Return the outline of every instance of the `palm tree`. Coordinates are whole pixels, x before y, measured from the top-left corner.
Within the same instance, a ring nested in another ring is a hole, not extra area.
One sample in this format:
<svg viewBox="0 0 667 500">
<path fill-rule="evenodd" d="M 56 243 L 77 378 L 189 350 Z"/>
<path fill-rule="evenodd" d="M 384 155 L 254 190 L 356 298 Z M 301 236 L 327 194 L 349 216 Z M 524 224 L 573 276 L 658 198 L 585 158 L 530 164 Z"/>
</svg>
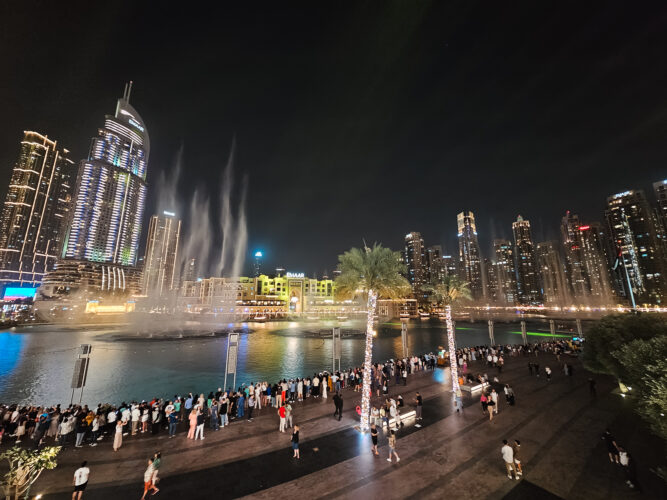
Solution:
<svg viewBox="0 0 667 500">
<path fill-rule="evenodd" d="M 470 300 L 472 297 L 468 282 L 462 282 L 457 276 L 447 276 L 442 282 L 428 289 L 430 293 L 430 300 L 435 303 L 444 305 L 447 329 L 448 345 L 450 365 L 450 370 L 452 382 L 452 389 L 455 396 L 459 389 L 457 366 L 455 339 L 455 333 L 452 320 L 452 305 L 463 299 Z"/>
<path fill-rule="evenodd" d="M 409 282 L 400 274 L 404 271 L 404 266 L 401 260 L 400 252 L 395 252 L 376 243 L 369 249 L 365 244 L 363 249 L 353 248 L 339 256 L 339 269 L 341 274 L 336 278 L 336 295 L 343 299 L 352 298 L 361 295 L 367 299 L 367 319 L 366 338 L 363 377 L 360 431 L 364 432 L 369 429 L 370 401 L 371 393 L 371 371 L 373 338 L 374 334 L 373 325 L 378 297 L 391 298 L 396 298 L 404 296 L 411 292 Z"/>
</svg>

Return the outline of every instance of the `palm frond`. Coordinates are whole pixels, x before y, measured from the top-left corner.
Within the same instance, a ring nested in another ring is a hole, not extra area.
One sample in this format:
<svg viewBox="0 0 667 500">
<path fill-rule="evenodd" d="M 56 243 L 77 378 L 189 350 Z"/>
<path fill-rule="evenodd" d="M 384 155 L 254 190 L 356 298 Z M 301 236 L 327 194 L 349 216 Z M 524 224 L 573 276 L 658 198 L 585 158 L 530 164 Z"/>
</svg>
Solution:
<svg viewBox="0 0 667 500">
<path fill-rule="evenodd" d="M 401 274 L 404 270 L 404 265 L 401 260 L 400 253 L 384 247 L 380 244 L 375 243 L 371 248 L 365 245 L 363 249 L 353 248 L 339 256 L 339 269 L 341 273 L 336 279 L 336 295 L 341 299 L 347 299 L 352 298 L 360 294 L 367 294 L 369 290 L 375 290 L 380 298 L 396 298 L 403 297 L 409 294 L 411 290 L 408 282 Z"/>
</svg>

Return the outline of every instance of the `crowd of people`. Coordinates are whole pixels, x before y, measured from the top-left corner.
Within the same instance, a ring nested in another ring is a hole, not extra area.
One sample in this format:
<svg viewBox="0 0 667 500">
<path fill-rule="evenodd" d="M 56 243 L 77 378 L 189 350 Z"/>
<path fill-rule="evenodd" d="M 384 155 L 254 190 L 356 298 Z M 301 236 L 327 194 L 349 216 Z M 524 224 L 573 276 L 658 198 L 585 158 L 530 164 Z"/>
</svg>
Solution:
<svg viewBox="0 0 667 500">
<path fill-rule="evenodd" d="M 127 437 L 165 432 L 172 438 L 187 428 L 187 439 L 205 440 L 205 429 L 216 431 L 238 421 L 252 422 L 257 413 L 266 408 L 273 408 L 278 414 L 278 431 L 283 433 L 292 428 L 291 440 L 294 459 L 299 459 L 299 426 L 294 424 L 294 406 L 306 400 L 326 400 L 331 395 L 335 408 L 334 417 L 340 420 L 343 414 L 343 390 L 361 392 L 363 383 L 363 367 L 358 367 L 332 373 L 323 371 L 308 377 L 280 380 L 274 383 L 254 382 L 242 385 L 235 390 L 218 388 L 208 393 L 176 395 L 172 398 L 158 398 L 115 405 L 100 403 L 93 409 L 86 405 L 42 406 L 0 405 L 0 441 L 19 444 L 27 440 L 36 448 L 49 442 L 65 447 L 95 446 L 110 436 L 113 450 L 118 451 Z M 528 369 L 531 376 L 545 375 L 548 382 L 553 372 L 548 364 L 541 368 L 538 357 L 540 353 L 554 353 L 566 376 L 572 376 L 572 364 L 560 361 L 563 353 L 573 354 L 572 344 L 564 341 L 552 341 L 525 345 L 476 346 L 459 349 L 456 353 L 460 385 L 467 383 L 483 384 L 480 401 L 483 413 L 492 421 L 499 410 L 498 378 L 508 357 L 529 356 Z M 384 430 L 388 443 L 388 461 L 400 461 L 396 446 L 397 433 L 402 426 L 401 411 L 408 405 L 415 408 L 416 426 L 421 424 L 423 399 L 418 391 L 408 404 L 397 391 L 390 395 L 390 386 L 407 386 L 408 376 L 422 370 L 435 370 L 438 357 L 430 354 L 372 364 L 371 389 L 374 403 L 370 412 L 371 452 L 378 456 L 378 430 Z M 633 488 L 636 483 L 633 461 L 608 432 L 603 437 L 607 443 L 610 460 L 622 466 L 626 472 L 628 485 Z M 519 439 L 510 444 L 504 439 L 501 451 L 509 479 L 523 475 Z M 157 493 L 158 472 L 161 460 L 157 451 L 149 460 L 144 477 L 144 496 Z M 76 492 L 84 492 L 89 472 L 84 463 L 75 475 Z M 515 405 L 515 393 L 508 383 L 502 389 L 506 405 Z M 460 389 L 454 396 L 456 412 L 463 412 L 462 395 Z M 472 373 L 473 365 L 479 373 Z"/>
<path fill-rule="evenodd" d="M 22 406 L 17 404 L 0 405 L 0 442 L 19 444 L 27 440 L 36 448 L 48 442 L 65 447 L 96 446 L 108 436 L 112 436 L 112 449 L 117 452 L 122 446 L 124 438 L 146 434 L 153 435 L 166 431 L 172 439 L 182 427 L 187 426 L 187 439 L 204 440 L 206 423 L 210 430 L 217 431 L 235 421 L 252 421 L 255 414 L 263 408 L 272 407 L 279 411 L 279 430 L 283 432 L 288 428 L 293 428 L 293 405 L 310 398 L 326 400 L 332 394 L 336 409 L 335 415 L 340 421 L 343 410 L 342 390 L 361 391 L 363 376 L 362 366 L 343 371 L 329 372 L 323 371 L 308 377 L 281 380 L 271 384 L 266 381 L 243 384 L 235 390 L 218 387 L 216 391 L 165 398 L 155 397 L 149 400 L 125 402 L 118 404 L 101 403 L 92 408 L 87 405 Z M 430 354 L 373 364 L 371 385 L 378 396 L 389 394 L 390 380 L 406 386 L 408 375 L 423 369 L 435 369 L 437 356 Z M 395 416 L 399 407 L 403 405 L 402 398 L 387 400 L 381 411 L 376 409 L 377 415 Z"/>
</svg>

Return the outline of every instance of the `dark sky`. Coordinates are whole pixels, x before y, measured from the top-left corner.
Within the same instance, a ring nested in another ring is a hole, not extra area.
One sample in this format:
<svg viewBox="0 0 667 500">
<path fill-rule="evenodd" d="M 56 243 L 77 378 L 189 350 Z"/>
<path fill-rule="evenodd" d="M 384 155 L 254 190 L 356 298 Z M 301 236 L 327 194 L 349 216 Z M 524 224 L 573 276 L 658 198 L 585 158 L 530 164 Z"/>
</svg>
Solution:
<svg viewBox="0 0 667 500">
<path fill-rule="evenodd" d="M 442 244 L 454 252 L 456 212 L 474 210 L 485 253 L 493 236 L 510 236 L 510 225 L 519 213 L 532 221 L 536 239 L 557 238 L 559 220 L 567 208 L 591 220 L 600 220 L 607 195 L 632 188 L 650 189 L 651 182 L 667 177 L 667 4 L 636 2 L 465 2 L 239 2 L 212 8 L 201 3 L 180 3 L 177 10 L 162 2 L 5 2 L 0 11 L 0 179 L 7 179 L 17 156 L 22 130 L 38 130 L 68 146 L 75 161 L 87 155 L 90 140 L 130 79 L 135 82 L 131 102 L 143 116 L 151 136 L 148 216 L 156 207 L 158 174 L 173 168 L 181 146 L 185 173 L 178 190 L 186 204 L 196 187 L 215 197 L 232 142 L 236 138 L 236 174 L 248 174 L 249 250 L 264 249 L 267 266 L 281 265 L 310 274 L 333 269 L 338 253 L 367 239 L 399 249 L 406 231 L 421 231 L 428 244 Z"/>
</svg>

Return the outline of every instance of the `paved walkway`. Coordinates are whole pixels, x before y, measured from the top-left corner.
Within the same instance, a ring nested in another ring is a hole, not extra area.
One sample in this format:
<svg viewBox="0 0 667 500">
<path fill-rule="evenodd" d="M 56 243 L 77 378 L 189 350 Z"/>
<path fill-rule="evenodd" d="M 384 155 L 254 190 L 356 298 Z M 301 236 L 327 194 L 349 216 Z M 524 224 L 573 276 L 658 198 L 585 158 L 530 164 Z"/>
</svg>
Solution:
<svg viewBox="0 0 667 500">
<path fill-rule="evenodd" d="M 400 432 L 397 448 L 402 462 L 389 464 L 386 460 L 386 440 L 381 432 L 380 458 L 370 454 L 370 438 L 355 431 L 358 393 L 344 390 L 345 408 L 343 421 L 334 420 L 332 400 L 312 399 L 294 406 L 294 421 L 301 426 L 301 460 L 291 459 L 290 433 L 277 433 L 278 419 L 274 409 L 263 409 L 253 422 L 238 422 L 217 432 L 207 430 L 204 442 L 187 440 L 183 431 L 173 440 L 162 434 L 157 436 L 127 437 L 119 453 L 113 453 L 108 439 L 95 448 L 68 449 L 61 454 L 58 469 L 45 472 L 32 490 L 49 498 L 70 498 L 72 473 L 83 459 L 89 462 L 91 477 L 86 497 L 95 499 L 140 498 L 146 460 L 156 449 L 163 451 L 160 498 L 299 498 L 306 494 L 308 498 L 443 498 L 446 494 L 462 498 L 626 498 L 636 494 L 625 486 L 619 469 L 608 462 L 600 437 L 607 425 L 638 460 L 639 479 L 648 498 L 665 498 L 664 485 L 647 469 L 664 460 L 661 446 L 656 446 L 618 396 L 609 393 L 615 387 L 610 379 L 598 378 L 598 398 L 589 397 L 587 375 L 576 359 L 574 377 L 564 377 L 554 356 L 542 354 L 538 360 L 543 369 L 548 363 L 554 371 L 553 381 L 529 376 L 526 358 L 510 358 L 499 380 L 512 384 L 518 401 L 513 408 L 501 402 L 499 414 L 491 423 L 481 412 L 477 396 L 466 397 L 464 414 L 453 412 L 447 370 L 421 372 L 410 378 L 407 386 L 390 386 L 391 394 L 401 393 L 409 405 L 418 389 L 424 397 L 424 418 L 420 429 L 410 420 Z M 501 442 L 504 438 L 521 440 L 525 475 L 521 481 L 507 480 L 500 453 Z M 487 371 L 491 377 L 496 373 L 479 362 L 471 367 L 470 372 Z"/>
</svg>

